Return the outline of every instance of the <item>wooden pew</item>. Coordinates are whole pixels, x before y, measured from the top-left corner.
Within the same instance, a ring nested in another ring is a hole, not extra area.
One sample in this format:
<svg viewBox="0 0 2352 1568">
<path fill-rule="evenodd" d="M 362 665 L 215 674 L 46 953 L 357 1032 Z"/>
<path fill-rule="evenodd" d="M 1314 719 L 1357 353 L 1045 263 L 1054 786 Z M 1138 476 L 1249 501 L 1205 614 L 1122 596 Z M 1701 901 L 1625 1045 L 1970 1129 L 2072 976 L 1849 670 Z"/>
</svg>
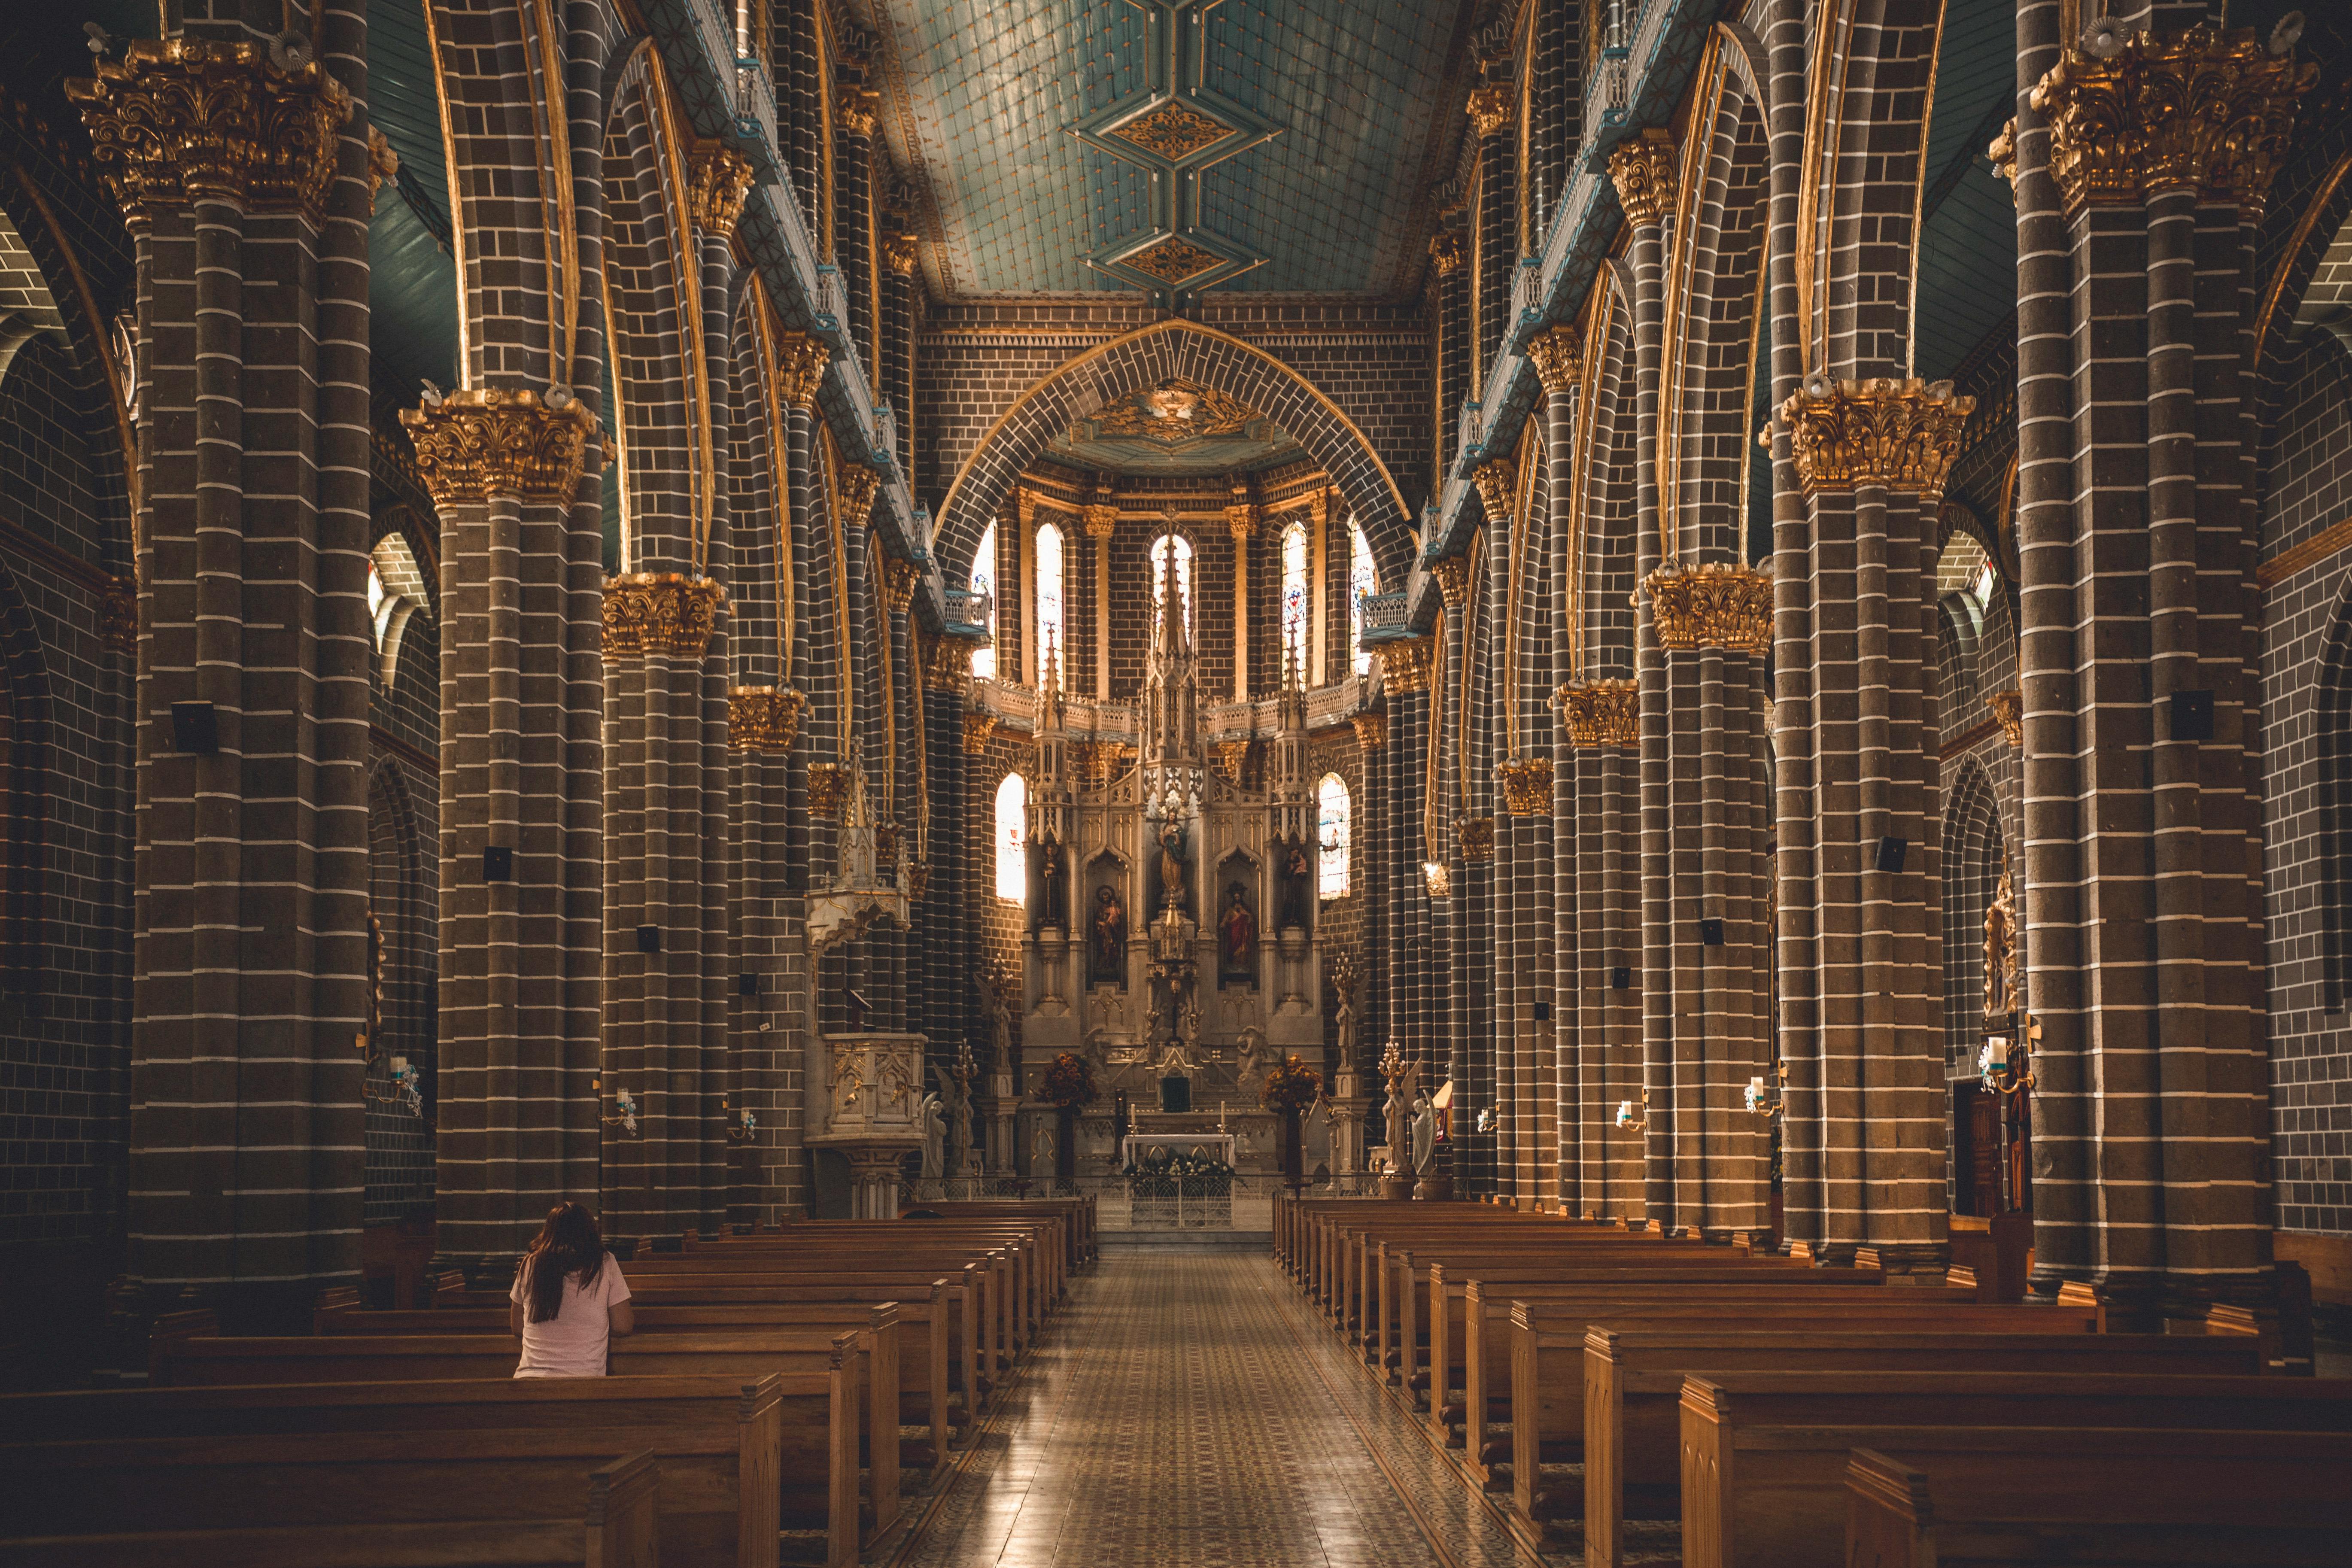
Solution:
<svg viewBox="0 0 2352 1568">
<path fill-rule="evenodd" d="M 1078 1198 L 998 1200 L 987 1199 L 909 1203 L 906 1208 L 931 1211 L 950 1220 L 985 1220 L 1001 1215 L 1009 1217 L 1059 1216 L 1070 1223 L 1068 1265 L 1072 1271 L 1098 1257 L 1097 1201 L 1089 1196 Z"/>
<path fill-rule="evenodd" d="M 852 1284 L 918 1273 L 941 1274 L 971 1264 L 986 1282 L 979 1308 L 984 1314 L 980 1337 L 983 1370 L 993 1371 L 988 1357 L 1008 1366 L 1019 1343 L 1026 1342 L 1026 1321 L 1018 1303 L 1022 1300 L 1021 1250 L 1007 1245 L 982 1248 L 913 1245 L 885 1256 L 871 1247 L 811 1244 L 785 1246 L 774 1238 L 754 1238 L 726 1249 L 701 1249 L 690 1254 L 657 1254 L 631 1260 L 625 1270 L 634 1292 L 641 1277 L 650 1286 L 680 1279 L 720 1283 L 729 1276 L 763 1276 L 786 1283 L 795 1277 Z"/>
<path fill-rule="evenodd" d="M 1514 1509 L 1531 1523 L 1540 1523 L 1538 1489 L 1543 1437 L 1580 1420 L 1583 1430 L 1581 1492 L 1587 1568 L 1620 1568 L 1629 1499 L 1644 1509 L 1642 1517 L 1679 1518 L 1681 1387 L 1685 1376 L 1743 1371 L 2101 1372 L 2192 1375 L 2251 1375 L 2260 1370 L 2254 1346 L 2243 1341 L 2105 1334 L 1859 1331 L 1843 1326 L 1781 1332 L 1730 1332 L 1712 1329 L 1639 1331 L 1594 1326 L 1576 1337 L 1557 1325 L 1539 1331 L 1514 1321 Z M 1581 1339 L 1582 1377 L 1562 1377 L 1570 1342 Z"/>
<path fill-rule="evenodd" d="M 1969 1372 L 1961 1373 L 1718 1373 L 1685 1379 L 1679 1400 L 1684 1568 L 1836 1568 L 1851 1450 L 1880 1442 L 1887 1428 L 2071 1427 L 2352 1433 L 2352 1381 L 2258 1376 L 2250 1378 Z"/>
<path fill-rule="evenodd" d="M 562 1433 L 476 1433 L 126 1439 L 31 1444 L 8 1450 L 0 1469 L 0 1563 L 14 1568 L 94 1568 L 140 1562 L 178 1568 L 427 1568 L 578 1564 L 583 1568 L 658 1568 L 657 1462 L 649 1451 L 606 1455 L 610 1434 L 582 1442 Z"/>
<path fill-rule="evenodd" d="M 877 1533 L 895 1523 L 901 1504 L 895 1443 L 868 1441 L 878 1429 L 896 1435 L 896 1382 L 881 1385 L 886 1397 L 877 1401 L 872 1356 L 859 1345 L 857 1334 L 761 1331 L 737 1334 L 668 1333 L 615 1342 L 607 1380 L 536 1380 L 592 1382 L 646 1377 L 726 1377 L 748 1384 L 772 1374 L 820 1374 L 828 1380 L 828 1451 L 846 1455 L 852 1474 L 861 1448 L 867 1454 L 866 1499 Z M 151 1384 L 159 1387 L 463 1380 L 535 1381 L 512 1378 L 518 1353 L 511 1335 L 492 1336 L 258 1337 L 158 1337 L 151 1340 Z"/>
<path fill-rule="evenodd" d="M 1883 1431 L 1884 1447 L 1857 1450 L 1850 1458 L 1844 1562 L 1852 1568 L 2053 1568 L 2066 1564 L 2162 1563 L 2168 1568 L 2338 1568 L 2352 1558 L 2352 1440 L 2338 1435 L 2011 1428 L 1974 1431 Z"/>
<path fill-rule="evenodd" d="M 857 1457 L 830 1447 L 830 1383 L 825 1377 L 772 1375 L 751 1384 L 726 1378 L 530 1380 L 263 1385 L 94 1391 L 0 1398 L 0 1444 L 147 1436 L 198 1437 L 472 1431 L 592 1433 L 653 1454 L 661 1468 L 661 1535 L 672 1562 L 774 1565 L 780 1529 L 816 1532 L 830 1560 L 855 1560 Z M 842 1521 L 839 1540 L 826 1539 L 835 1518 Z"/>
</svg>

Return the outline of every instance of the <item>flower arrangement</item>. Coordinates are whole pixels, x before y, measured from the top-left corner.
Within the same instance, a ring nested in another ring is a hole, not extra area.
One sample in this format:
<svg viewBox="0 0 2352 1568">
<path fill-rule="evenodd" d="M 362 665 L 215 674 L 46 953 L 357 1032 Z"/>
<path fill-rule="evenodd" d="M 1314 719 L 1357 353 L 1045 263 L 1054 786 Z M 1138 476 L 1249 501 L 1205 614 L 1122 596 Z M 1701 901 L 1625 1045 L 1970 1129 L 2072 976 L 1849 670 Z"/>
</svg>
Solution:
<svg viewBox="0 0 2352 1568">
<path fill-rule="evenodd" d="M 1181 1191 L 1186 1196 L 1227 1194 L 1239 1178 L 1233 1166 L 1203 1152 L 1182 1153 L 1162 1145 L 1150 1148 L 1119 1173 L 1130 1182 L 1132 1194 L 1140 1197 L 1176 1197 Z"/>
<path fill-rule="evenodd" d="M 1262 1104 L 1265 1109 L 1285 1113 L 1303 1111 L 1319 1098 L 1322 1089 L 1319 1076 L 1305 1065 L 1299 1056 L 1292 1055 L 1268 1075 L 1262 1091 Z"/>
<path fill-rule="evenodd" d="M 1069 1110 L 1093 1103 L 1099 1095 L 1090 1063 L 1084 1057 L 1066 1052 L 1058 1055 L 1040 1079 L 1039 1092 L 1043 1099 L 1063 1110 Z"/>
</svg>

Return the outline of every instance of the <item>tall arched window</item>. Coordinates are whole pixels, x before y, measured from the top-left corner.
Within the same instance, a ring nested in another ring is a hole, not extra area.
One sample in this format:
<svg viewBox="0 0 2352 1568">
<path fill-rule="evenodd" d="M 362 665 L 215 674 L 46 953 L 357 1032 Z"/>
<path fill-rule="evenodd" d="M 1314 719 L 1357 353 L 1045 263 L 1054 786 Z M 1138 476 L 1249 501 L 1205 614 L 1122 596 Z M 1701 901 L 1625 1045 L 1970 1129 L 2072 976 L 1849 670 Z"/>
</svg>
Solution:
<svg viewBox="0 0 2352 1568">
<path fill-rule="evenodd" d="M 1369 545 L 1360 527 L 1351 524 L 1349 531 L 1351 556 L 1349 584 L 1349 616 L 1350 641 L 1355 671 L 1360 676 L 1369 674 L 1372 655 L 1362 647 L 1364 599 L 1379 591 L 1377 575 Z"/>
<path fill-rule="evenodd" d="M 1344 781 L 1335 773 L 1326 774 L 1318 785 L 1318 879 L 1319 900 L 1327 901 L 1346 896 L 1350 889 L 1349 868 L 1351 837 L 1351 799 Z"/>
<path fill-rule="evenodd" d="M 992 521 L 983 532 L 975 553 L 968 581 L 968 591 L 974 601 L 985 601 L 985 624 L 991 639 L 989 645 L 973 652 L 970 668 L 974 678 L 993 679 L 999 671 L 994 642 L 998 624 L 995 599 L 996 525 Z"/>
<path fill-rule="evenodd" d="M 1068 650 L 1065 640 L 1064 541 L 1060 529 L 1048 522 L 1038 527 L 1035 538 L 1035 574 L 1038 676 L 1041 684 L 1044 679 L 1045 655 L 1050 649 L 1057 662 L 1066 668 Z"/>
<path fill-rule="evenodd" d="M 996 793 L 994 811 L 995 888 L 997 898 L 1016 903 L 1025 903 L 1026 878 L 1025 853 L 1025 780 L 1017 773 L 1006 774 Z"/>
<path fill-rule="evenodd" d="M 1308 561 L 1308 540 L 1304 524 L 1294 522 L 1284 533 L 1282 541 L 1283 574 L 1282 579 L 1281 622 L 1285 661 L 1299 669 L 1302 684 L 1305 679 L 1307 658 Z"/>
<path fill-rule="evenodd" d="M 1182 535 L 1171 531 L 1162 535 L 1154 542 L 1150 554 L 1151 574 L 1151 599 L 1156 619 L 1163 600 L 1167 562 L 1171 549 L 1175 555 L 1177 582 L 1187 628 L 1192 626 L 1192 606 L 1191 574 L 1193 552 L 1190 542 Z"/>
</svg>

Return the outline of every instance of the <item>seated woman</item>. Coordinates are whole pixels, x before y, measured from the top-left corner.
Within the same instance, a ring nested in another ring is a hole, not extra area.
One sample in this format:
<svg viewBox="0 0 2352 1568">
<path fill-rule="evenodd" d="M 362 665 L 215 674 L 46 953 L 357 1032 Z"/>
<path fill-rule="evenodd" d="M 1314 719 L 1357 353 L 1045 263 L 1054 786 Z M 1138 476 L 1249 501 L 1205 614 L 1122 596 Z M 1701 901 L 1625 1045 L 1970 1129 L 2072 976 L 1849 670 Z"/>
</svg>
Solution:
<svg viewBox="0 0 2352 1568">
<path fill-rule="evenodd" d="M 583 1205 L 568 1201 L 555 1207 L 522 1260 L 510 1294 L 510 1328 L 521 1341 L 521 1355 L 515 1377 L 599 1377 L 606 1374 L 610 1339 L 629 1335 L 635 1327 L 629 1290 L 615 1259 L 605 1249 L 595 1217 Z"/>
</svg>

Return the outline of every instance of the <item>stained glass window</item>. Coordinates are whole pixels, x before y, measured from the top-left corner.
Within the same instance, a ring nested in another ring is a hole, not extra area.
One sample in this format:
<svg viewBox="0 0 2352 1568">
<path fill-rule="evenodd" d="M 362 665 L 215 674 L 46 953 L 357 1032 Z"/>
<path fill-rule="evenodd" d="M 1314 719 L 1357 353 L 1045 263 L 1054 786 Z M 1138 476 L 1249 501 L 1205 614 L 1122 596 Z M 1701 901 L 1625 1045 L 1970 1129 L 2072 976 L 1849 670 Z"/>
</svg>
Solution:
<svg viewBox="0 0 2352 1568">
<path fill-rule="evenodd" d="M 1025 904 L 1026 876 L 1024 842 L 1026 782 L 1018 773 L 1006 774 L 995 795 L 995 893 L 1000 900 Z"/>
<path fill-rule="evenodd" d="M 1364 604 L 1365 597 L 1379 592 L 1377 576 L 1369 545 L 1360 528 L 1351 524 L 1349 531 L 1351 556 L 1349 585 L 1350 620 L 1350 639 L 1356 673 L 1361 676 L 1369 673 L 1372 655 L 1362 647 Z"/>
<path fill-rule="evenodd" d="M 1035 538 L 1035 564 L 1038 679 L 1041 685 L 1045 678 L 1046 654 L 1050 650 L 1055 661 L 1066 669 L 1068 651 L 1065 637 L 1064 567 L 1064 539 L 1059 528 L 1048 522 L 1038 527 Z"/>
<path fill-rule="evenodd" d="M 1319 900 L 1327 901 L 1342 897 L 1349 892 L 1351 799 L 1344 781 L 1334 773 L 1325 775 L 1318 785 L 1318 880 Z"/>
<path fill-rule="evenodd" d="M 994 642 L 997 627 L 994 584 L 995 576 L 996 525 L 992 521 L 982 534 L 974 556 L 968 583 L 968 591 L 975 601 L 986 601 L 985 622 L 991 639 L 990 645 L 974 652 L 970 665 L 974 678 L 995 678 L 998 668 Z"/>
<path fill-rule="evenodd" d="M 1282 628 L 1285 662 L 1295 663 L 1305 679 L 1307 616 L 1308 542 L 1305 526 L 1294 523 L 1283 536 Z"/>
</svg>

